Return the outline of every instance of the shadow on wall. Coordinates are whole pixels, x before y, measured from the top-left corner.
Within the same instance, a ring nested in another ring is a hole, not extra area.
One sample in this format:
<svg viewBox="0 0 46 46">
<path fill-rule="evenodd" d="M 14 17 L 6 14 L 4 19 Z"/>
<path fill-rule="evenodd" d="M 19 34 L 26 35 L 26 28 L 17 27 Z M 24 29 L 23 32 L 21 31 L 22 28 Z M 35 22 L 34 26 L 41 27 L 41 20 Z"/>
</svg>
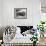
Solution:
<svg viewBox="0 0 46 46">
<path fill-rule="evenodd" d="M 3 33 L 5 30 L 5 28 L 4 27 L 0 27 L 0 40 L 3 40 Z"/>
</svg>

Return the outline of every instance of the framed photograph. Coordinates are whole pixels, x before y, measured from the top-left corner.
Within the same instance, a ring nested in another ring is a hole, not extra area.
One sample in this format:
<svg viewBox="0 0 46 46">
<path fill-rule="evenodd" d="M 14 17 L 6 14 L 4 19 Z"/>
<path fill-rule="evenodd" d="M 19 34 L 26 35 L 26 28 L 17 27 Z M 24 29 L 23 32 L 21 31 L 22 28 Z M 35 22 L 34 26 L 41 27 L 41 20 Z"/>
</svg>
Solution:
<svg viewBox="0 0 46 46">
<path fill-rule="evenodd" d="M 27 19 L 27 8 L 14 8 L 14 18 L 17 19 Z"/>
</svg>

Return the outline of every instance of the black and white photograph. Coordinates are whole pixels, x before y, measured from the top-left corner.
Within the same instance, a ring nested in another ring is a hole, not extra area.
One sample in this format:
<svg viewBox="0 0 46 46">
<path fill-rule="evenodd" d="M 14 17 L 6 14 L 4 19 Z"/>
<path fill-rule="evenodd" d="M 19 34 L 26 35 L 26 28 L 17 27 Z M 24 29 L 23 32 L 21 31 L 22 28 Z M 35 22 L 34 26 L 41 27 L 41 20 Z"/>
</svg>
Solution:
<svg viewBox="0 0 46 46">
<path fill-rule="evenodd" d="M 27 19 L 27 8 L 14 8 L 14 18 L 17 19 Z"/>
</svg>

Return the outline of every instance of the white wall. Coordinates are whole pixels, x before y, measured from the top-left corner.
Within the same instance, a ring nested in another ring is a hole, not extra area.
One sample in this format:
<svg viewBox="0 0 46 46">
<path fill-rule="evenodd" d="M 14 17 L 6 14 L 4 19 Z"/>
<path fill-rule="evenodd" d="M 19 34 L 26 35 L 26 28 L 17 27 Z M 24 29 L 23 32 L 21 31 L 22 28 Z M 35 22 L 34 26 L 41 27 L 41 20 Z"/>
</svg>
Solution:
<svg viewBox="0 0 46 46">
<path fill-rule="evenodd" d="M 0 27 L 2 24 L 2 20 L 1 22 L 2 18 L 2 0 L 0 0 Z"/>
<path fill-rule="evenodd" d="M 8 25 L 32 25 L 36 26 L 38 23 L 40 19 L 40 0 L 2 0 L 3 2 L 3 6 L 2 10 L 3 8 L 2 13 L 3 11 L 2 17 L 3 15 L 2 24 L 3 26 Z M 27 19 L 14 19 L 14 8 L 27 8 Z"/>
<path fill-rule="evenodd" d="M 33 20 L 33 25 L 34 27 L 37 26 L 37 23 L 38 25 L 41 19 L 41 14 L 40 16 L 41 12 L 40 14 L 41 7 L 41 3 L 40 0 L 33 0 L 33 1 L 32 5 L 33 3 L 32 8 L 32 12 L 33 18 L 32 16 Z"/>
</svg>

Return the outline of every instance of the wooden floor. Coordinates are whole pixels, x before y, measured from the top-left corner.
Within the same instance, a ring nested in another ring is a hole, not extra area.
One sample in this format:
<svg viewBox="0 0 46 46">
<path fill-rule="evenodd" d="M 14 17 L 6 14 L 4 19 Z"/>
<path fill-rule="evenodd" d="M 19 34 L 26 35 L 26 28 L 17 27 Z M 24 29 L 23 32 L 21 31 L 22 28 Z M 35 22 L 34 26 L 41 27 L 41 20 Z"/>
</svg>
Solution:
<svg viewBox="0 0 46 46">
<path fill-rule="evenodd" d="M 40 40 L 39 44 L 42 45 L 46 45 L 46 37 L 41 37 Z"/>
</svg>

